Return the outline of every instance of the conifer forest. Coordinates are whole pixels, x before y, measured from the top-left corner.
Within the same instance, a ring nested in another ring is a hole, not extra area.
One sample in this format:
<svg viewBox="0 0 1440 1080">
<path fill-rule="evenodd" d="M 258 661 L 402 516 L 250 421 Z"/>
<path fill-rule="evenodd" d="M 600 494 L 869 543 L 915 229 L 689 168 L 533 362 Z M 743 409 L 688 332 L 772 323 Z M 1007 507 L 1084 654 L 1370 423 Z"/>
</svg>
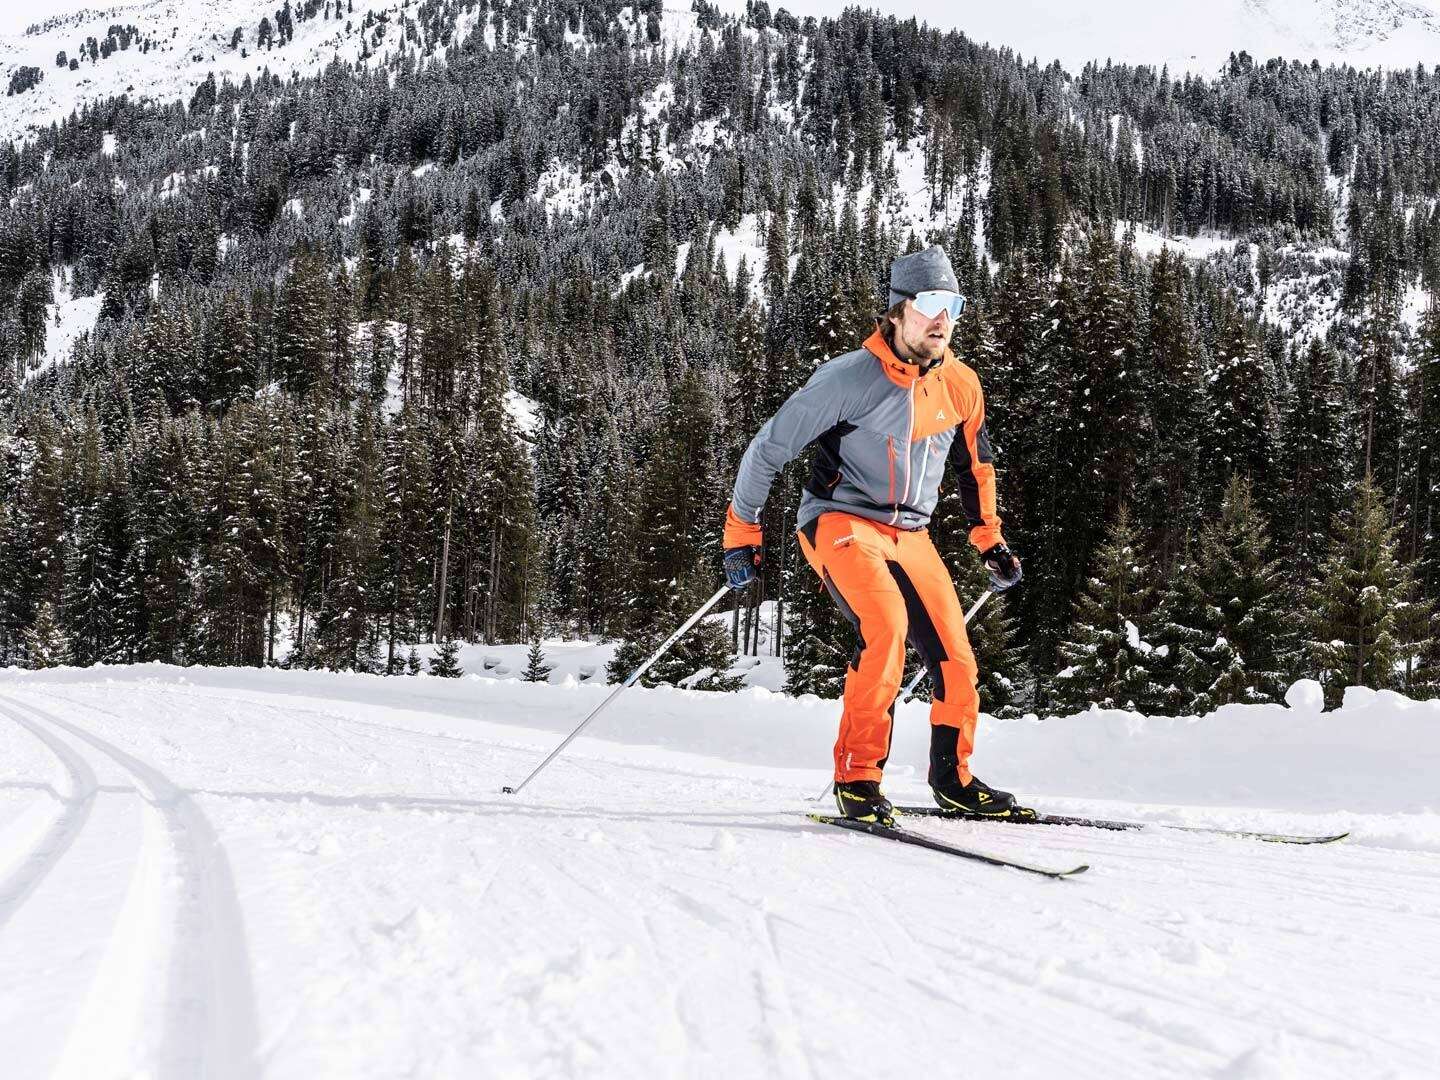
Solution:
<svg viewBox="0 0 1440 1080">
<path fill-rule="evenodd" d="M 611 677 L 629 670 L 722 583 L 720 533 L 739 456 L 762 422 L 827 359 L 858 347 L 885 306 L 889 261 L 934 242 L 945 245 L 969 300 L 952 345 L 983 381 L 1006 541 L 1024 559 L 1024 585 L 988 605 L 972 630 L 988 712 L 1077 712 L 1094 704 L 1185 716 L 1233 702 L 1279 701 L 1295 678 L 1318 678 L 1333 705 L 1349 684 L 1440 695 L 1440 67 L 1385 72 L 1237 55 L 1212 78 L 1113 63 L 1076 72 L 873 12 L 804 20 L 757 0 L 736 18 L 695 0 L 696 35 L 674 41 L 651 0 L 422 0 L 356 31 L 403 44 L 383 62 L 332 63 L 310 76 L 206 79 L 187 101 L 112 97 L 0 147 L 0 666 L 147 662 L 293 666 L 403 674 L 414 642 L 513 642 L 582 634 L 622 642 Z M 790 692 L 837 696 L 856 639 L 799 555 L 793 528 L 806 459 L 778 479 L 766 508 L 761 579 L 647 677 L 717 690 L 735 686 L 735 654 L 779 654 Z M 987 587 L 952 483 L 930 527 L 967 603 Z M 253 49 L 280 48 L 298 21 L 349 17 L 312 0 L 235 33 Z M 94 297 L 95 322 L 55 355 L 61 299 Z"/>
</svg>

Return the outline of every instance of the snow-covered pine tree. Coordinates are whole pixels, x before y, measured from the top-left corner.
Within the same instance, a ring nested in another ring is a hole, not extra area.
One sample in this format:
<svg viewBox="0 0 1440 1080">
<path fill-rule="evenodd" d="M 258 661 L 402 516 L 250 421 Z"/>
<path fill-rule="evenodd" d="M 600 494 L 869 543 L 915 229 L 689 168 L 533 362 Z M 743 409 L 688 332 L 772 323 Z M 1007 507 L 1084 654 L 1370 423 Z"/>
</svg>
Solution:
<svg viewBox="0 0 1440 1080">
<path fill-rule="evenodd" d="M 43 600 L 36 609 L 35 620 L 22 637 L 22 646 L 26 660 L 26 668 L 36 670 L 67 665 L 71 662 L 70 645 L 52 603 Z"/>
<path fill-rule="evenodd" d="M 612 682 L 624 679 L 704 600 L 718 580 L 711 556 L 717 540 L 715 524 L 723 512 L 714 504 L 713 493 L 724 486 L 715 478 L 712 450 L 713 398 L 704 380 L 692 366 L 680 374 L 663 415 L 650 435 L 650 457 L 636 501 L 635 531 L 630 544 L 633 560 L 627 607 L 622 624 L 625 640 L 606 669 Z M 737 689 L 740 680 L 725 675 L 731 664 L 729 634 L 718 620 L 705 620 L 679 641 L 642 679 L 646 686 L 683 683 L 698 689 Z M 695 682 L 692 677 L 701 669 L 711 673 Z"/>
<path fill-rule="evenodd" d="M 1327 548 L 1330 526 L 1345 504 L 1346 488 L 1356 469 L 1347 440 L 1342 397 L 1338 383 L 1338 360 L 1333 349 L 1318 339 L 1312 339 L 1289 364 L 1290 407 L 1282 418 L 1279 453 L 1279 496 L 1276 517 L 1276 532 L 1299 573 L 1306 576 L 1321 560 Z"/>
<path fill-rule="evenodd" d="M 1164 702 L 1168 711 L 1199 715 L 1231 702 L 1256 703 L 1281 700 L 1297 667 L 1292 596 L 1277 562 L 1270 561 L 1268 527 L 1253 498 L 1250 483 L 1237 475 L 1230 480 L 1217 518 L 1205 524 L 1193 559 L 1177 567 L 1162 596 L 1155 622 L 1154 641 L 1168 647 Z"/>
<path fill-rule="evenodd" d="M 1232 474 L 1245 475 L 1268 492 L 1274 490 L 1273 450 L 1270 436 L 1273 431 L 1270 402 L 1271 379 L 1261 349 L 1251 332 L 1243 312 L 1228 302 L 1222 307 L 1214 366 L 1209 376 L 1212 426 L 1202 452 L 1212 465 L 1213 497 L 1219 498 Z"/>
<path fill-rule="evenodd" d="M 1416 434 L 1414 477 L 1413 520 L 1411 526 L 1411 552 L 1419 561 L 1418 572 L 1422 595 L 1429 597 L 1440 595 L 1440 295 L 1432 294 L 1421 328 L 1422 351 L 1415 370 Z M 1440 249 L 1433 255 L 1440 273 Z M 1439 205 L 1436 219 L 1440 219 Z"/>
<path fill-rule="evenodd" d="M 1346 686 L 1354 685 L 1393 690 L 1402 686 L 1408 658 L 1428 651 L 1427 640 L 1405 640 L 1430 621 L 1418 619 L 1413 607 L 1431 605 L 1431 600 L 1419 596 L 1413 568 L 1399 559 L 1396 530 L 1389 522 L 1384 493 L 1368 476 L 1356 488 L 1353 505 L 1339 515 L 1330 549 L 1307 596 L 1305 608 L 1311 614 L 1307 646 L 1310 670 L 1324 685 L 1327 705 L 1338 706 Z"/>
<path fill-rule="evenodd" d="M 293 261 L 281 289 L 275 324 L 275 374 L 287 390 L 302 397 L 313 390 L 323 390 L 329 387 L 329 318 L 328 314 L 329 286 L 324 265 L 317 256 L 307 252 L 300 255 Z"/>
<path fill-rule="evenodd" d="M 858 635 L 846 620 L 809 566 L 798 566 L 787 580 L 786 595 L 787 640 L 784 661 L 786 675 L 785 692 L 794 695 L 810 693 L 825 698 L 838 699 L 843 692 L 845 674 L 852 654 L 859 644 Z"/>
<path fill-rule="evenodd" d="M 435 656 L 428 661 L 429 673 L 432 677 L 446 678 L 459 678 L 463 676 L 464 672 L 458 661 L 459 640 L 452 638 L 437 644 Z"/>
<path fill-rule="evenodd" d="M 1120 507 L 1095 555 L 1091 575 L 1075 604 L 1074 619 L 1066 639 L 1059 646 L 1060 662 L 1064 665 L 1053 681 L 1053 712 L 1080 712 L 1092 706 L 1141 710 L 1152 709 L 1163 693 L 1156 672 L 1165 658 L 1165 647 L 1146 641 L 1153 625 L 1154 597 L 1153 569 L 1140 544 L 1140 536 L 1125 506 Z"/>
<path fill-rule="evenodd" d="M 1193 538 L 1186 538 L 1174 556 L 1165 578 L 1152 624 L 1154 644 L 1165 651 L 1155 672 L 1158 690 L 1154 711 L 1166 715 L 1196 715 L 1206 710 L 1200 696 L 1215 682 L 1211 662 L 1211 648 L 1215 643 L 1215 636 L 1209 628 L 1218 619 L 1202 583 Z"/>
<path fill-rule="evenodd" d="M 1182 260 L 1165 247 L 1150 270 L 1148 325 L 1141 377 L 1146 388 L 1149 414 L 1145 442 L 1138 468 L 1137 523 L 1155 537 L 1154 546 L 1161 568 L 1170 567 L 1178 556 L 1188 529 L 1199 518 L 1200 492 L 1197 480 L 1201 438 L 1200 425 L 1205 403 L 1194 321 L 1189 312 L 1188 272 Z"/>
<path fill-rule="evenodd" d="M 547 662 L 547 658 L 542 646 L 540 636 L 538 632 L 532 635 L 527 656 L 527 663 L 522 675 L 523 682 L 548 682 L 549 676 L 553 669 L 553 665 Z"/>
</svg>

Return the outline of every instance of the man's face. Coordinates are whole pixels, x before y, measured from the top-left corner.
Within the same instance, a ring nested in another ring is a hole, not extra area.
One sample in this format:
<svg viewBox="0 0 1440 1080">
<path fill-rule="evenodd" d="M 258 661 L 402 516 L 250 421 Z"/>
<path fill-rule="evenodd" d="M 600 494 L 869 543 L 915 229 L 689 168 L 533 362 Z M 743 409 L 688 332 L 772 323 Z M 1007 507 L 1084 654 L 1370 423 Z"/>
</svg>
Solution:
<svg viewBox="0 0 1440 1080">
<path fill-rule="evenodd" d="M 948 346 L 953 328 L 953 324 L 948 309 L 943 310 L 933 319 L 927 317 L 917 310 L 913 300 L 906 300 L 903 317 L 896 322 L 897 338 L 908 355 L 902 358 L 928 362 L 940 359 Z"/>
</svg>

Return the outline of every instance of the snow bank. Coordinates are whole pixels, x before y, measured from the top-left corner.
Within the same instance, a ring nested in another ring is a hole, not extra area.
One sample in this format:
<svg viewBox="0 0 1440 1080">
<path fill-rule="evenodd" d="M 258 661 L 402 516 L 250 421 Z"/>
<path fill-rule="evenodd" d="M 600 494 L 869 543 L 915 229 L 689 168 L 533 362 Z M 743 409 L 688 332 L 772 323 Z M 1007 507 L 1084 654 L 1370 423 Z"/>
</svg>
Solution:
<svg viewBox="0 0 1440 1080">
<path fill-rule="evenodd" d="M 1338 711 L 1316 714 L 1301 694 L 1301 707 L 1232 705 L 1204 718 L 1149 717 L 1124 711 L 1095 709 L 1075 716 L 1002 720 L 982 718 L 973 765 L 981 776 L 1066 808 L 1081 801 L 1119 801 L 1163 807 L 1249 808 L 1310 814 L 1341 811 L 1356 815 L 1440 813 L 1440 702 L 1415 702 L 1396 694 L 1352 688 Z M 572 728 L 613 689 L 601 682 L 612 645 L 548 646 L 559 685 L 518 682 L 525 646 L 469 647 L 461 657 L 468 674 L 461 680 L 394 678 L 313 672 L 145 665 L 36 672 L 0 671 L 0 685 L 37 683 L 194 685 L 270 694 L 312 696 L 423 711 L 448 720 L 452 732 L 485 728 L 490 736 L 545 746 Z M 586 736 L 586 740 L 726 761 L 741 766 L 809 771 L 796 785 L 822 784 L 836 732 L 840 703 L 807 695 L 795 699 L 754 684 L 735 694 L 637 687 Z M 915 701 L 899 708 L 887 780 L 902 787 L 923 782 L 929 750 L 928 704 Z M 760 678 L 774 677 L 773 661 L 764 661 Z M 570 673 L 595 672 L 583 681 Z"/>
</svg>

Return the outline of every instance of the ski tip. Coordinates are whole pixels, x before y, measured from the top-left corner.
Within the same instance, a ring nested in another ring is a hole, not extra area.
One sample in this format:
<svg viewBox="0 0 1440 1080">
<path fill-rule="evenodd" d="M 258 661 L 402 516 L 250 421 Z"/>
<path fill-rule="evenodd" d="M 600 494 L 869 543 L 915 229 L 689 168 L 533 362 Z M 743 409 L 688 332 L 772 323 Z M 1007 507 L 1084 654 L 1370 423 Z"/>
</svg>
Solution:
<svg viewBox="0 0 1440 1080">
<path fill-rule="evenodd" d="M 1351 835 L 1348 831 L 1343 833 L 1324 836 L 1317 836 L 1304 838 L 1301 842 L 1311 844 L 1327 844 L 1337 842 L 1347 838 Z"/>
<path fill-rule="evenodd" d="M 1068 870 L 1057 872 L 1053 875 L 1057 878 L 1067 878 L 1075 876 L 1090 870 L 1089 864 L 1082 864 Z"/>
</svg>

